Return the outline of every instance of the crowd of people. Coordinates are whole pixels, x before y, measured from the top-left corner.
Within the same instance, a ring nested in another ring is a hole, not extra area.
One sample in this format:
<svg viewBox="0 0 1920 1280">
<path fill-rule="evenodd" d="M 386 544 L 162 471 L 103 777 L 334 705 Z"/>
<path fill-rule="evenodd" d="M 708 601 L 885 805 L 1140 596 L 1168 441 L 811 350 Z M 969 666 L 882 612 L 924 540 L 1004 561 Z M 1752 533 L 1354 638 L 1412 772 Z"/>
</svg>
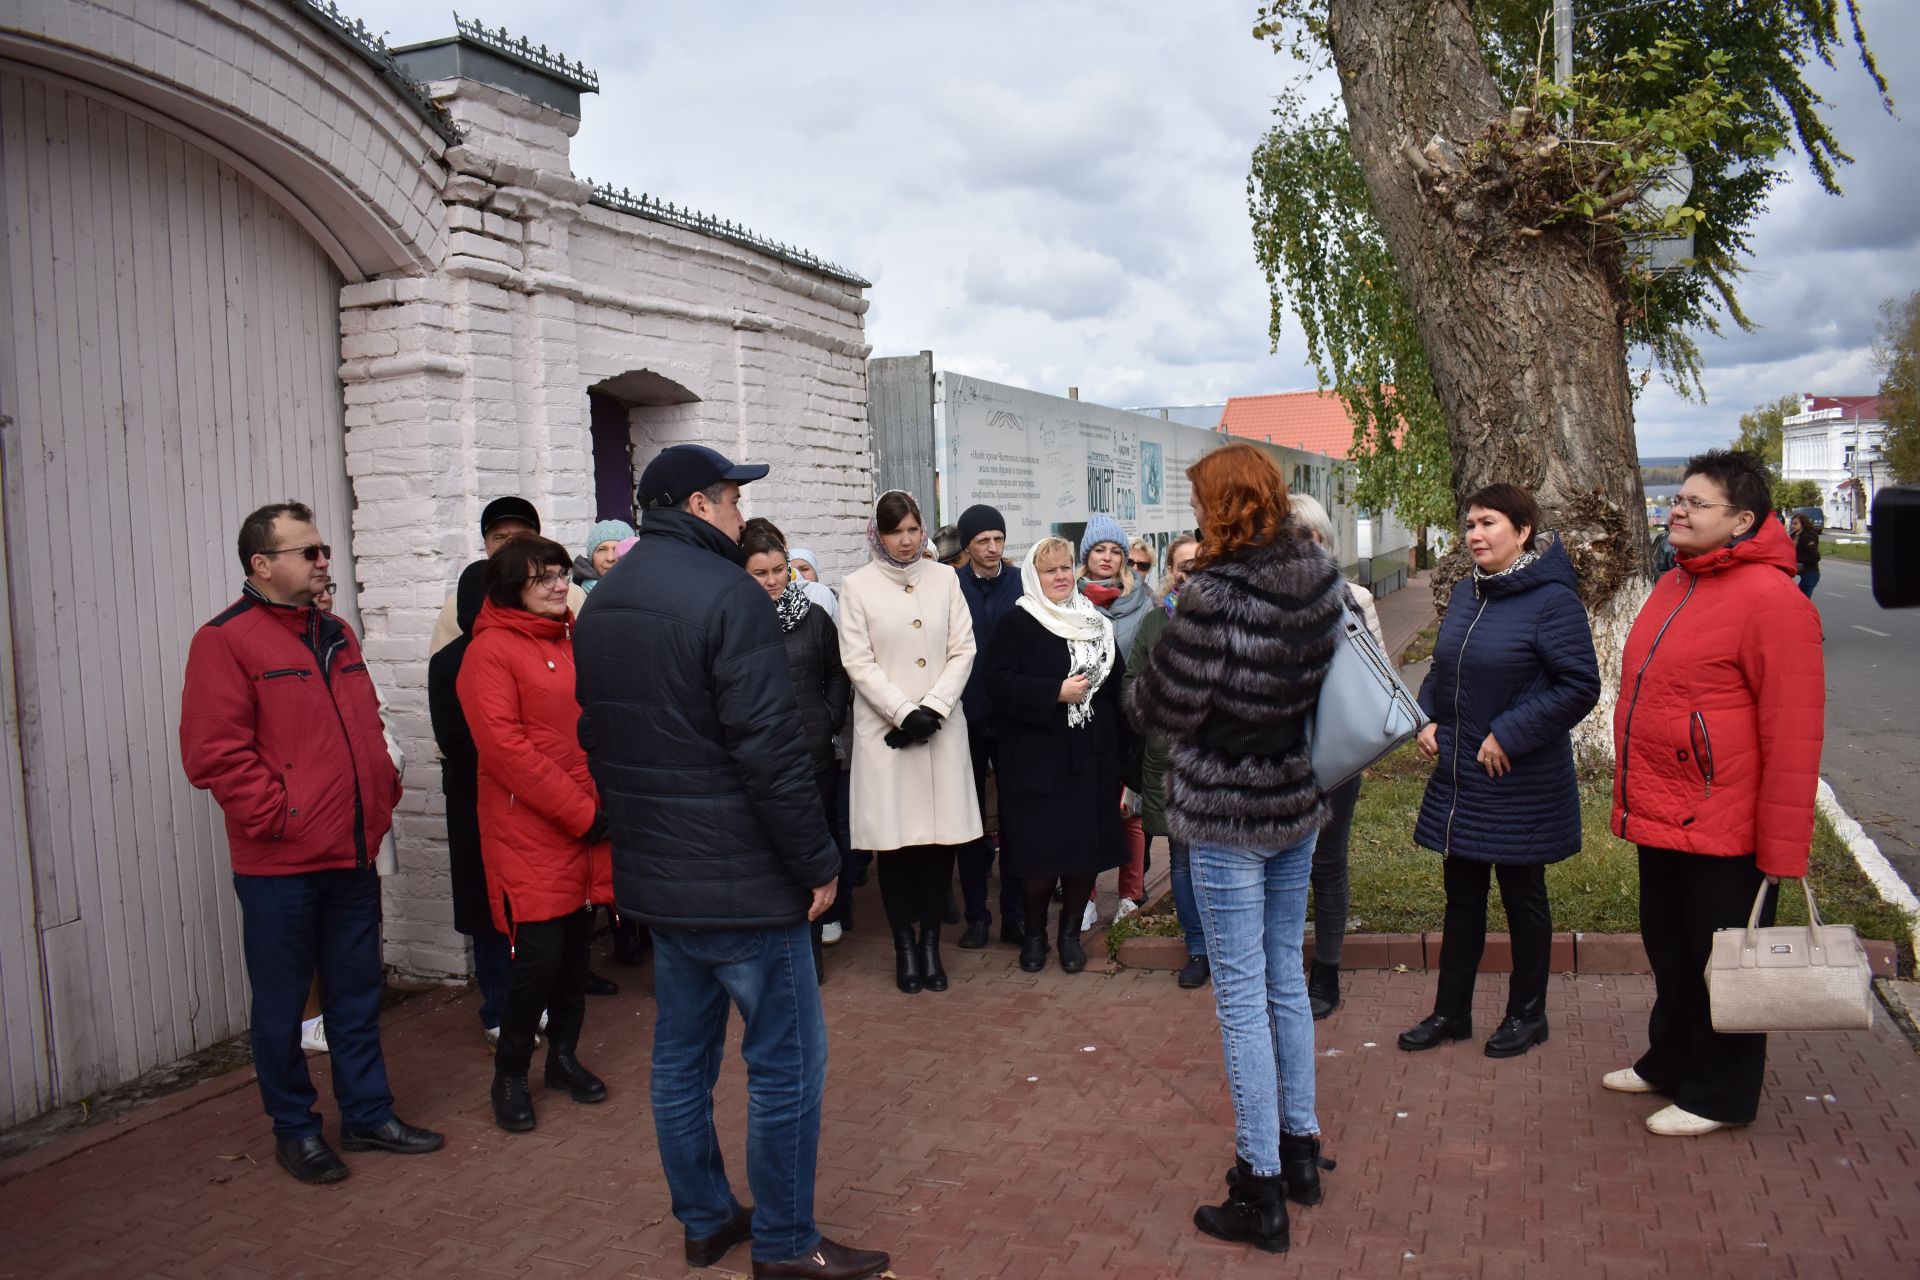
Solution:
<svg viewBox="0 0 1920 1280">
<path fill-rule="evenodd" d="M 588 966 L 598 910 L 613 912 L 618 960 L 654 955 L 651 1102 L 661 1158 L 690 1265 L 709 1266 L 751 1238 L 754 1275 L 855 1279 L 885 1270 L 887 1255 L 826 1240 L 813 1219 L 813 1180 L 827 1053 L 824 951 L 852 928 L 851 893 L 874 868 L 902 995 L 949 990 L 940 944 L 958 874 L 967 950 L 991 946 L 996 860 L 1001 941 L 1025 971 L 1083 971 L 1097 876 L 1119 869 L 1119 917 L 1143 906 L 1150 841 L 1166 838 L 1173 901 L 1188 952 L 1179 987 L 1213 987 L 1236 1128 L 1227 1199 L 1195 1212 L 1200 1231 L 1275 1252 L 1288 1247 L 1288 1204 L 1318 1204 L 1328 1170 L 1315 1098 L 1314 1023 L 1337 1010 L 1348 897 L 1346 851 L 1362 781 L 1321 791 L 1310 763 L 1311 718 L 1349 616 L 1380 640 L 1370 595 L 1341 578 L 1331 519 L 1253 446 L 1233 442 L 1188 469 L 1196 530 L 1169 543 L 1158 580 L 1151 548 L 1102 515 L 1007 562 L 1007 523 L 992 506 L 970 506 L 950 529 L 930 530 L 914 495 L 880 494 L 867 527 L 868 563 L 830 589 L 813 554 L 741 511 L 742 488 L 768 473 L 697 445 L 672 446 L 646 466 L 636 493 L 641 526 L 602 520 L 579 557 L 542 535 L 538 512 L 519 497 L 494 500 L 481 516 L 484 556 L 466 568 L 433 633 L 428 692 L 442 764 L 455 927 L 472 938 L 481 1024 L 494 1048 L 491 1110 L 507 1132 L 536 1127 L 530 1063 L 544 1036 L 546 1091 L 588 1105 L 609 1091 L 577 1055 L 591 994 L 616 988 Z M 1657 986 L 1646 1054 L 1601 1083 L 1672 1100 L 1646 1122 L 1654 1133 L 1686 1136 L 1754 1119 L 1766 1040 L 1713 1032 L 1702 974 L 1712 929 L 1740 924 L 1764 881 L 1805 873 L 1823 718 L 1820 620 L 1793 578 L 1805 570 L 1769 507 L 1765 469 L 1748 455 L 1714 452 L 1692 460 L 1672 520 L 1677 566 L 1661 578 L 1626 643 L 1617 708 L 1613 832 L 1639 846 L 1642 927 Z M 305 506 L 286 502 L 252 513 L 238 534 L 243 596 L 194 637 L 180 729 L 187 774 L 223 806 L 245 929 L 255 1060 L 280 1163 L 303 1182 L 337 1181 L 349 1171 L 324 1138 L 301 1046 L 301 1014 L 316 973 L 345 1150 L 433 1151 L 442 1138 L 395 1117 L 379 1043 L 378 859 L 402 780 L 353 631 L 319 606 L 332 556 Z M 1433 1014 L 1399 1036 L 1401 1049 L 1426 1052 L 1473 1036 L 1471 1001 L 1496 880 L 1514 940 L 1505 1016 L 1483 1045 L 1488 1057 L 1513 1058 L 1546 1041 L 1551 912 L 1544 869 L 1583 844 L 1571 731 L 1599 702 L 1601 677 L 1573 561 L 1526 490 L 1495 483 L 1468 498 L 1461 533 L 1473 569 L 1454 589 L 1420 699 L 1420 751 L 1435 762 L 1413 838 L 1439 854 L 1447 906 Z M 733 1007 L 744 1020 L 751 1208 L 732 1193 L 715 1135 L 712 1096 Z M 1303 959 L 1310 893 L 1315 957 Z"/>
</svg>

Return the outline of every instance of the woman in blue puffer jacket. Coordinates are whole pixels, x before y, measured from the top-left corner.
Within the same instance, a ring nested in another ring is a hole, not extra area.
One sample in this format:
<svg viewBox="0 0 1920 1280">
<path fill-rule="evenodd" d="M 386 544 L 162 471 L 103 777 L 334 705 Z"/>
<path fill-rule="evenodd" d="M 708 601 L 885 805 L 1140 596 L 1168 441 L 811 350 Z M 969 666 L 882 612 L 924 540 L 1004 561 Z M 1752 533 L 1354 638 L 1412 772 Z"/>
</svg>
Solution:
<svg viewBox="0 0 1920 1280">
<path fill-rule="evenodd" d="M 1418 844 L 1443 853 L 1446 911 L 1434 1014 L 1398 1037 L 1401 1049 L 1415 1052 L 1470 1037 L 1472 992 L 1485 941 L 1489 879 L 1497 876 L 1511 934 L 1513 964 L 1505 1018 L 1484 1046 L 1488 1057 L 1516 1057 L 1549 1036 L 1545 1008 L 1552 926 L 1544 868 L 1581 850 L 1581 819 L 1570 731 L 1597 703 L 1600 687 L 1597 662 L 1571 562 L 1557 540 L 1535 539 L 1541 512 L 1531 495 L 1516 486 L 1495 483 L 1469 497 L 1463 535 L 1475 569 L 1453 592 L 1419 701 L 1431 721 L 1418 736 L 1422 753 L 1436 760 L 1415 830 Z"/>
</svg>

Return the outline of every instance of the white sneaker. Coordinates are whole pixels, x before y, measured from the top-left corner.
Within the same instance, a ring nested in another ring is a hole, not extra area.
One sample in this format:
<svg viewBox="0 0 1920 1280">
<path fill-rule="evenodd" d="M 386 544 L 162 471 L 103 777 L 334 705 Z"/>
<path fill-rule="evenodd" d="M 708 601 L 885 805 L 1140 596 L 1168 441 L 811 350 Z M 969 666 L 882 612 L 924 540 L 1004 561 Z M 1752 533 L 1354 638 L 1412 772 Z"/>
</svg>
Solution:
<svg viewBox="0 0 1920 1280">
<path fill-rule="evenodd" d="M 1082 933 L 1091 930 L 1099 924 L 1099 917 L 1094 903 L 1090 901 L 1085 908 L 1082 919 L 1081 928 Z"/>
<path fill-rule="evenodd" d="M 1716 1121 L 1692 1114 L 1675 1105 L 1670 1105 L 1648 1117 L 1646 1127 L 1653 1133 L 1663 1136 L 1698 1136 L 1731 1126 L 1724 1122 Z"/>
<path fill-rule="evenodd" d="M 497 1048 L 500 1036 L 499 1026 L 484 1028 L 484 1037 L 489 1046 Z M 545 1031 L 547 1024 L 547 1014 L 543 1011 L 538 1026 L 540 1031 Z M 541 1045 L 541 1038 L 537 1033 L 534 1039 L 535 1047 Z"/>
<path fill-rule="evenodd" d="M 325 1033 L 323 1015 L 303 1021 L 301 1029 L 301 1048 L 305 1051 L 317 1053 L 328 1053 L 328 1045 Z"/>
<path fill-rule="evenodd" d="M 829 922 L 822 927 L 822 945 L 834 945 L 840 942 L 843 934 L 843 926 L 837 922 Z"/>
<path fill-rule="evenodd" d="M 1603 1087 L 1611 1091 L 1633 1094 L 1640 1094 L 1657 1092 L 1654 1086 L 1638 1075 L 1634 1069 L 1630 1067 L 1607 1073 L 1602 1080 Z"/>
<path fill-rule="evenodd" d="M 1114 918 L 1115 923 L 1140 910 L 1140 904 L 1130 899 L 1122 897 L 1119 901 Z"/>
</svg>

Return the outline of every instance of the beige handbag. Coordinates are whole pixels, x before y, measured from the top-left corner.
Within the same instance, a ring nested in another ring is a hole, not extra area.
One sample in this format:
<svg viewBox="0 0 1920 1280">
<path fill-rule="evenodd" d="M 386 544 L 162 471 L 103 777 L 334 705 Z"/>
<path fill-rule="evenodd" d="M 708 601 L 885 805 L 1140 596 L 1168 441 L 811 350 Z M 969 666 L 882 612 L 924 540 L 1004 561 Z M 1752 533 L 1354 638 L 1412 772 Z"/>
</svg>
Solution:
<svg viewBox="0 0 1920 1280">
<path fill-rule="evenodd" d="M 1763 881 L 1745 928 L 1715 930 L 1706 972 L 1712 1024 L 1717 1033 L 1754 1033 L 1867 1029 L 1872 1026 L 1872 976 L 1869 962 L 1853 926 L 1822 924 L 1807 878 L 1802 878 L 1810 924 L 1803 926 L 1757 926 L 1768 885 Z"/>
</svg>

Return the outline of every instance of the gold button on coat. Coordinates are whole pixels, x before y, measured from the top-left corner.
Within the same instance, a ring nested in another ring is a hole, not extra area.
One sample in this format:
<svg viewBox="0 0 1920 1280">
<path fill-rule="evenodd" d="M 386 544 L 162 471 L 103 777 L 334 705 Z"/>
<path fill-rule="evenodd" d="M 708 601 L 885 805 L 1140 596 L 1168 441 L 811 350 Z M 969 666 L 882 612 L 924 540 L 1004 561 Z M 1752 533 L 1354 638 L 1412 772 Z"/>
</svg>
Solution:
<svg viewBox="0 0 1920 1280">
<path fill-rule="evenodd" d="M 909 584 L 904 587 L 905 592 L 911 595 L 914 591 L 914 586 Z"/>
<path fill-rule="evenodd" d="M 916 666 L 923 668 L 927 665 L 925 658 L 916 659 Z"/>
<path fill-rule="evenodd" d="M 911 624 L 914 629 L 921 629 L 923 624 L 921 619 L 914 619 Z"/>
</svg>

